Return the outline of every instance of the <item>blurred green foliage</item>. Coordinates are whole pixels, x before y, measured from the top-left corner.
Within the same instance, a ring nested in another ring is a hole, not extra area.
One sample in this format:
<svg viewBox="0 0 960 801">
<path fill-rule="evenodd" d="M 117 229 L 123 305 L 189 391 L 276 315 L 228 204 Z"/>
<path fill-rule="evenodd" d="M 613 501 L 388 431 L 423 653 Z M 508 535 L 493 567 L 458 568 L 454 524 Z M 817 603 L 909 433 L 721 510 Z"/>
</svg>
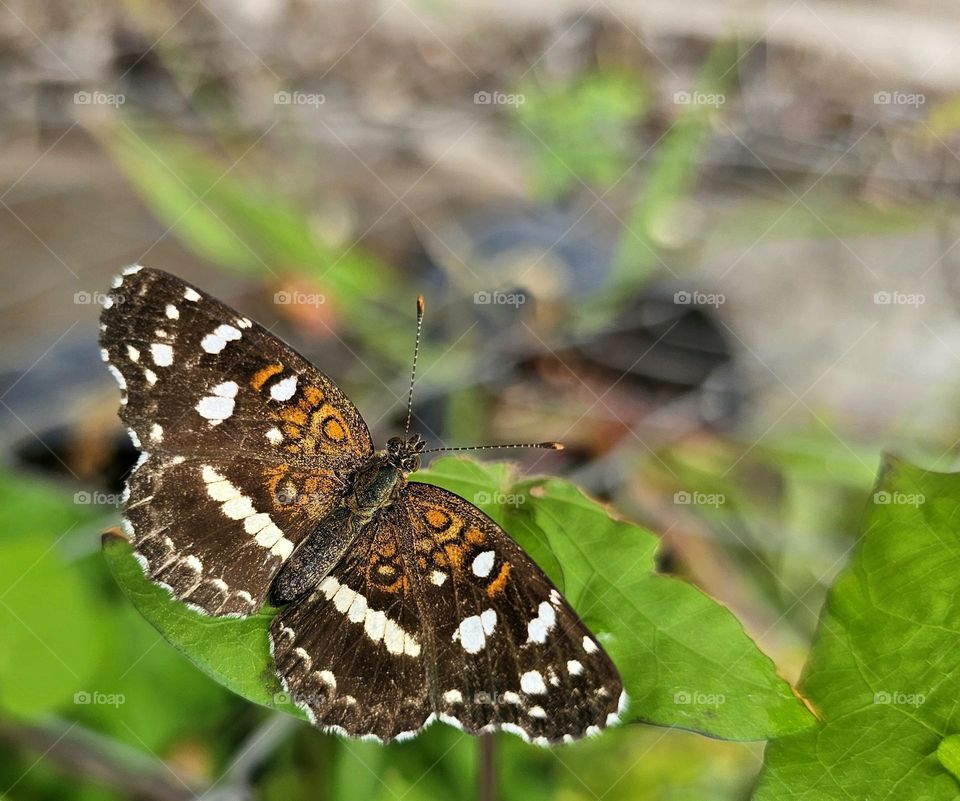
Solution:
<svg viewBox="0 0 960 801">
<path fill-rule="evenodd" d="M 529 142 L 536 190 L 544 200 L 554 200 L 586 183 L 599 193 L 609 189 L 621 179 L 636 160 L 631 127 L 643 118 L 649 106 L 649 88 L 640 76 L 630 71 L 589 72 L 566 85 L 543 86 L 533 83 L 522 85 L 518 91 L 525 101 L 516 106 L 515 118 L 518 132 Z"/>
</svg>

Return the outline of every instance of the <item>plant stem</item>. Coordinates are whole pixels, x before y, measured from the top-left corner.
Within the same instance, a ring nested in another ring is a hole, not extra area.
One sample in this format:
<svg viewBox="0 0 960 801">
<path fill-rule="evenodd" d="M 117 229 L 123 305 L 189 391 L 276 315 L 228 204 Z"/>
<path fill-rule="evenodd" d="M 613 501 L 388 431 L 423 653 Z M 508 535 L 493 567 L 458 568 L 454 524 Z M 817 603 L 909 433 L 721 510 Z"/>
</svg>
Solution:
<svg viewBox="0 0 960 801">
<path fill-rule="evenodd" d="M 495 742 L 495 735 L 485 734 L 478 737 L 477 744 L 478 753 L 477 776 L 477 795 L 478 801 L 496 801 L 497 797 L 496 777 Z"/>
</svg>

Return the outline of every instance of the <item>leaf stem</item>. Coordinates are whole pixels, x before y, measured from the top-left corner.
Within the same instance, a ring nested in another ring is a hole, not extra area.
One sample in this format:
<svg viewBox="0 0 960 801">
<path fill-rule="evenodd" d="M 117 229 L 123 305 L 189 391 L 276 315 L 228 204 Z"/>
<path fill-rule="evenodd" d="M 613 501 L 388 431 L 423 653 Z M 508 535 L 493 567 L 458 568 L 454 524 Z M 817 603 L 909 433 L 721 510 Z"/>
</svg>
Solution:
<svg viewBox="0 0 960 801">
<path fill-rule="evenodd" d="M 496 760 L 495 737 L 491 734 L 485 734 L 477 737 L 477 801 L 496 801 L 497 797 L 496 776 Z"/>
</svg>

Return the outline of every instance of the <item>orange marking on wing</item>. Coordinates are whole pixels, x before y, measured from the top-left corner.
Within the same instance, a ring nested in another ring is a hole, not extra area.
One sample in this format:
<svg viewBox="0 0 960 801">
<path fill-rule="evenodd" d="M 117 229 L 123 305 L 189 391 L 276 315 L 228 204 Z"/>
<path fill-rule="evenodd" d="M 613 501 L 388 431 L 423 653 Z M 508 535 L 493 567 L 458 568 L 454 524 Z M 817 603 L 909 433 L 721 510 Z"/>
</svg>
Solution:
<svg viewBox="0 0 960 801">
<path fill-rule="evenodd" d="M 260 391 L 267 380 L 273 376 L 283 371 L 284 367 L 281 363 L 272 363 L 261 369 L 256 372 L 250 382 L 253 389 Z"/>
<path fill-rule="evenodd" d="M 315 407 L 321 405 L 324 399 L 324 393 L 317 387 L 313 385 L 308 385 L 303 390 L 303 396 L 310 406 Z"/>
<path fill-rule="evenodd" d="M 431 527 L 438 530 L 444 530 L 451 525 L 452 519 L 450 515 L 438 509 L 431 508 L 426 513 L 426 520 Z"/>
<path fill-rule="evenodd" d="M 285 407 L 280 410 L 280 417 L 288 422 L 294 423 L 302 426 L 307 424 L 307 415 L 303 410 L 297 407 Z"/>
<path fill-rule="evenodd" d="M 478 528 L 472 527 L 466 533 L 465 539 L 468 544 L 474 546 L 482 544 L 486 541 L 486 534 Z"/>
<path fill-rule="evenodd" d="M 462 566 L 463 556 L 463 550 L 458 544 L 447 544 L 444 549 L 450 564 L 455 568 L 458 569 Z"/>
<path fill-rule="evenodd" d="M 488 596 L 492 598 L 501 593 L 507 583 L 511 567 L 510 563 L 504 563 L 495 579 L 487 585 L 486 591 Z"/>
<path fill-rule="evenodd" d="M 346 437 L 346 433 L 345 429 L 337 419 L 331 416 L 326 418 L 323 424 L 323 433 L 330 439 L 336 442 L 340 442 Z"/>
</svg>

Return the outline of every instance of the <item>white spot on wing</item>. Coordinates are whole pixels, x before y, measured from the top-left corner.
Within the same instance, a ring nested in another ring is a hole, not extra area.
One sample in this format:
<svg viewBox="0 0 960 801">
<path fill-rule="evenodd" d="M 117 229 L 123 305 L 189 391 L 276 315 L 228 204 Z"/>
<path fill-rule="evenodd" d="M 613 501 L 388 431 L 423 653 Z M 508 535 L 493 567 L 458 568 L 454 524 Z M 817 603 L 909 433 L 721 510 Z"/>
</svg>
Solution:
<svg viewBox="0 0 960 801">
<path fill-rule="evenodd" d="M 216 386 L 211 390 L 213 394 L 202 398 L 197 404 L 195 408 L 200 415 L 211 422 L 211 425 L 215 425 L 232 415 L 235 403 L 234 399 L 238 390 L 237 382 L 227 381 Z"/>
<path fill-rule="evenodd" d="M 293 543 L 286 538 L 267 513 L 258 513 L 254 507 L 250 498 L 242 494 L 240 490 L 210 465 L 201 465 L 201 474 L 206 486 L 207 493 L 211 499 L 221 504 L 221 512 L 230 519 L 244 521 L 244 530 L 249 534 L 255 534 L 255 540 L 258 545 L 269 549 L 271 553 L 285 561 L 293 551 Z M 325 586 L 330 577 L 321 584 L 321 590 Z"/>
<path fill-rule="evenodd" d="M 581 675 L 583 671 L 583 665 L 579 661 L 575 660 L 569 660 L 567 663 L 567 669 L 571 676 Z"/>
<path fill-rule="evenodd" d="M 546 693 L 547 689 L 542 676 L 539 671 L 533 670 L 524 673 L 521 677 L 520 685 L 522 691 L 528 694 L 541 694 Z"/>
<path fill-rule="evenodd" d="M 163 429 L 161 425 L 154 423 L 151 428 L 150 437 L 152 441 L 158 443 L 162 442 L 163 438 Z"/>
<path fill-rule="evenodd" d="M 273 385 L 270 390 L 270 394 L 273 399 L 279 401 L 285 401 L 290 399 L 295 393 L 297 385 L 297 376 L 290 376 Z"/>
<path fill-rule="evenodd" d="M 153 361 L 155 365 L 163 367 L 170 366 L 173 362 L 173 349 L 169 344 L 159 343 L 153 343 L 150 348 Z"/>
<path fill-rule="evenodd" d="M 456 689 L 447 690 L 443 695 L 443 700 L 447 703 L 451 704 L 458 703 L 462 703 L 462 693 Z"/>
<path fill-rule="evenodd" d="M 149 385 L 155 385 L 157 381 L 157 377 L 156 373 L 149 368 L 144 368 L 144 374 L 145 378 Z"/>
<path fill-rule="evenodd" d="M 269 442 L 275 446 L 280 444 L 283 440 L 283 436 L 281 432 L 278 428 L 274 427 L 267 431 L 265 435 Z"/>
<path fill-rule="evenodd" d="M 538 616 L 528 622 L 528 642 L 544 643 L 550 630 L 552 629 L 556 622 L 556 614 L 554 609 L 549 602 L 543 601 L 538 605 Z"/>
<path fill-rule="evenodd" d="M 165 310 L 166 316 L 170 319 L 175 320 L 179 319 L 179 311 L 177 307 L 172 304 L 167 304 Z"/>
<path fill-rule="evenodd" d="M 332 689 L 335 690 L 337 686 L 336 678 L 332 672 L 328 670 L 323 670 L 318 673 L 319 678 Z"/>
<path fill-rule="evenodd" d="M 201 296 L 194 289 L 190 287 L 186 287 L 184 291 L 184 297 L 187 301 L 196 302 L 200 300 Z"/>
<path fill-rule="evenodd" d="M 528 715 L 532 717 L 539 718 L 543 719 L 547 717 L 545 710 L 539 706 L 532 706 L 528 711 Z"/>
<path fill-rule="evenodd" d="M 431 582 L 435 585 L 442 586 L 447 579 L 447 574 L 442 571 L 438 570 L 434 570 L 431 574 Z"/>
<path fill-rule="evenodd" d="M 495 555 L 493 551 L 484 551 L 477 555 L 472 562 L 472 570 L 475 575 L 479 577 L 487 577 L 490 573 L 493 567 L 495 559 Z"/>
<path fill-rule="evenodd" d="M 454 641 L 459 639 L 463 649 L 469 653 L 478 653 L 485 646 L 485 636 L 483 627 L 480 616 L 474 616 L 468 617 L 461 621 L 453 636 Z"/>
<path fill-rule="evenodd" d="M 594 653 L 599 650 L 597 644 L 589 637 L 585 635 L 582 642 L 584 650 L 588 653 Z"/>
<path fill-rule="evenodd" d="M 131 361 L 135 362 L 139 361 L 140 353 L 138 349 L 133 346 L 128 344 L 126 347 L 127 353 Z"/>
</svg>

